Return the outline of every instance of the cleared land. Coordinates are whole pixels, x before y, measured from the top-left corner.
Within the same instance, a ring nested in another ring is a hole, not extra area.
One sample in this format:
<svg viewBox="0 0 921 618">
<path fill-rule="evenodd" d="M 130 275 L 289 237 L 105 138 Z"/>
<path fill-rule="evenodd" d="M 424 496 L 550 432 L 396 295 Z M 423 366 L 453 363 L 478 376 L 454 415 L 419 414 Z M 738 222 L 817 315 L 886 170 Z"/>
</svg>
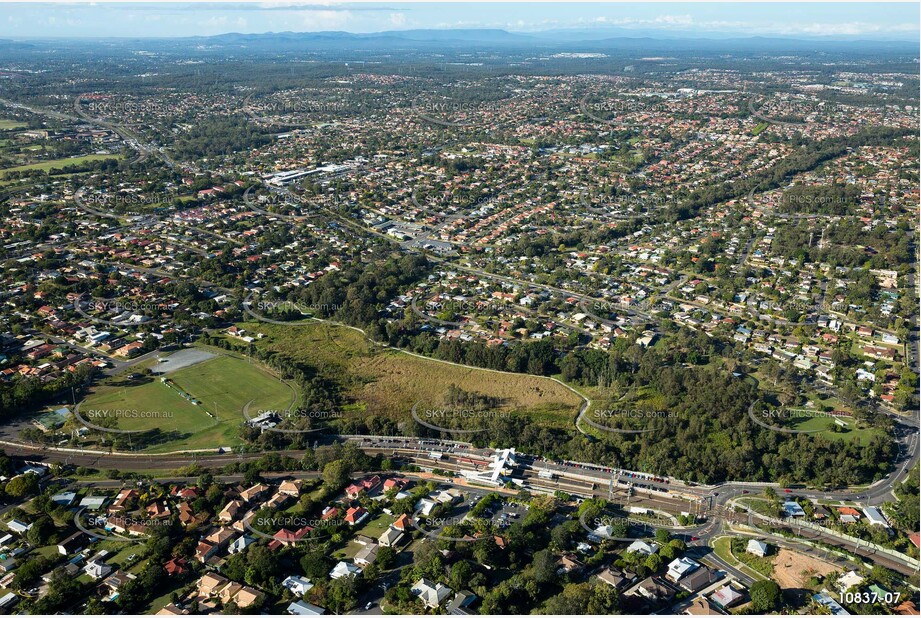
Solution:
<svg viewBox="0 0 921 618">
<path fill-rule="evenodd" d="M 347 414 L 372 415 L 400 420 L 407 420 L 416 401 L 426 405 L 441 405 L 450 385 L 463 389 L 500 400 L 499 409 L 514 414 L 526 414 L 533 422 L 569 428 L 582 401 L 576 394 L 553 380 L 536 376 L 502 373 L 455 365 L 392 350 L 372 346 L 359 331 L 326 323 L 318 323 L 300 326 L 284 326 L 258 322 L 249 322 L 239 325 L 251 333 L 262 333 L 267 336 L 256 342 L 257 347 L 282 353 L 315 368 L 341 386 L 348 404 Z"/>
<path fill-rule="evenodd" d="M 813 575 L 824 576 L 836 570 L 834 566 L 821 560 L 781 547 L 774 559 L 774 569 L 772 577 L 784 589 L 805 588 L 808 581 Z"/>
<path fill-rule="evenodd" d="M 291 387 L 256 365 L 232 356 L 217 356 L 172 372 L 167 376 L 179 388 L 202 403 L 196 405 L 184 398 L 177 389 L 162 383 L 159 376 L 142 377 L 134 380 L 121 377 L 111 379 L 96 387 L 81 405 L 81 415 L 90 422 L 102 415 L 116 416 L 118 422 L 117 427 L 124 430 L 144 430 L 157 429 L 175 434 L 171 441 L 148 448 L 151 452 L 239 445 L 238 428 L 243 419 L 242 408 L 249 400 L 254 400 L 251 409 L 284 409 L 293 404 L 296 395 Z"/>
</svg>

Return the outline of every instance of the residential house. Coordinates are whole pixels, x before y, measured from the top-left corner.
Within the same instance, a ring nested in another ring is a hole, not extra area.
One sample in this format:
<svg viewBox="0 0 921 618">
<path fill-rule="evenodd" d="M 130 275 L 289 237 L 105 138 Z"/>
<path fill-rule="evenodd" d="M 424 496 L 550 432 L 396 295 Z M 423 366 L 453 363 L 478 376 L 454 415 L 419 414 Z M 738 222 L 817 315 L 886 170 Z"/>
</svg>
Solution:
<svg viewBox="0 0 921 618">
<path fill-rule="evenodd" d="M 347 523 L 351 526 L 354 526 L 359 524 L 369 517 L 368 511 L 362 507 L 353 507 L 348 509 L 344 518 Z"/>
<path fill-rule="evenodd" d="M 786 517 L 793 518 L 798 518 L 805 517 L 805 511 L 799 503 L 792 501 L 786 501 L 782 504 L 782 508 Z"/>
<path fill-rule="evenodd" d="M 472 605 L 479 598 L 473 592 L 466 590 L 462 590 L 455 594 L 452 600 L 446 607 L 446 613 L 449 615 L 473 615 L 476 613 L 470 609 Z"/>
<path fill-rule="evenodd" d="M 296 597 L 301 597 L 311 590 L 315 585 L 308 579 L 304 577 L 296 575 L 292 575 L 285 578 L 282 582 L 282 586 L 291 591 Z"/>
<path fill-rule="evenodd" d="M 90 537 L 81 531 L 78 531 L 58 543 L 58 553 L 65 556 L 79 552 L 91 542 Z"/>
<path fill-rule="evenodd" d="M 119 589 L 128 582 L 137 578 L 136 575 L 119 570 L 106 577 L 99 589 L 102 594 L 108 596 L 103 600 L 110 601 L 117 597 Z"/>
<path fill-rule="evenodd" d="M 754 539 L 750 539 L 746 547 L 747 552 L 760 557 L 765 557 L 769 552 L 769 548 L 768 544 L 761 541 Z"/>
<path fill-rule="evenodd" d="M 644 556 L 648 556 L 659 551 L 659 546 L 655 543 L 648 543 L 639 539 L 630 544 L 625 551 L 638 553 Z"/>
<path fill-rule="evenodd" d="M 168 576 L 180 576 L 188 572 L 189 568 L 187 560 L 181 557 L 179 558 L 174 558 L 164 563 L 163 568 Z"/>
<path fill-rule="evenodd" d="M 197 589 L 200 596 L 206 598 L 215 596 L 219 590 L 226 586 L 229 581 L 227 578 L 213 572 L 207 572 L 197 581 Z"/>
<path fill-rule="evenodd" d="M 297 600 L 288 605 L 286 612 L 292 615 L 324 615 L 327 611 L 323 608 L 301 600 Z"/>
<path fill-rule="evenodd" d="M 403 533 L 399 530 L 392 526 L 390 526 L 384 531 L 378 539 L 379 544 L 386 547 L 392 547 L 399 544 L 403 537 Z"/>
<path fill-rule="evenodd" d="M 710 595 L 709 600 L 722 609 L 725 610 L 737 604 L 743 599 L 744 595 L 740 592 L 734 589 L 731 585 L 727 584 L 722 587 L 712 594 Z"/>
<path fill-rule="evenodd" d="M 299 478 L 294 480 L 285 480 L 279 485 L 278 492 L 297 499 L 300 495 L 301 489 L 303 483 Z"/>
<path fill-rule="evenodd" d="M 379 546 L 375 543 L 370 543 L 361 548 L 353 558 L 354 563 L 363 566 L 367 566 L 373 563 L 376 559 Z"/>
<path fill-rule="evenodd" d="M 889 529 L 890 525 L 883 515 L 881 511 L 875 507 L 869 507 L 869 506 L 862 509 L 864 514 L 867 518 L 868 525 L 878 526 Z"/>
<path fill-rule="evenodd" d="M 812 599 L 817 603 L 826 607 L 831 615 L 837 616 L 852 615 L 848 611 L 841 606 L 838 602 L 834 600 L 826 589 L 824 589 L 816 594 L 812 595 Z"/>
<path fill-rule="evenodd" d="M 83 570 L 88 575 L 95 580 L 101 579 L 107 576 L 112 572 L 113 568 L 100 560 L 94 560 L 87 563 Z"/>
<path fill-rule="evenodd" d="M 837 583 L 839 592 L 843 593 L 852 588 L 859 587 L 866 579 L 853 570 L 843 574 L 838 578 Z"/>
<path fill-rule="evenodd" d="M 411 593 L 421 601 L 425 607 L 432 609 L 438 608 L 452 592 L 452 590 L 440 583 L 434 583 L 425 578 L 422 578 L 414 584 L 411 589 Z"/>
<path fill-rule="evenodd" d="M 381 480 L 380 476 L 376 475 L 375 476 L 357 481 L 345 488 L 345 492 L 348 497 L 353 500 L 357 498 L 361 492 L 371 493 L 375 489 L 381 484 Z"/>
<path fill-rule="evenodd" d="M 706 616 L 713 615 L 723 616 L 722 612 L 719 611 L 712 607 L 705 597 L 698 596 L 683 610 L 683 614 L 688 615 L 702 615 Z"/>
<path fill-rule="evenodd" d="M 249 503 L 260 498 L 269 488 L 270 486 L 260 483 L 240 492 L 240 498 L 245 502 Z"/>
<path fill-rule="evenodd" d="M 665 577 L 672 582 L 676 582 L 696 569 L 700 567 L 700 564 L 689 558 L 685 557 L 681 557 L 674 560 L 668 564 L 668 570 Z"/>
<path fill-rule="evenodd" d="M 639 596 L 654 602 L 666 602 L 671 601 L 675 594 L 675 590 L 665 584 L 657 578 L 650 576 L 643 580 L 633 588 L 626 593 L 633 596 Z"/>
<path fill-rule="evenodd" d="M 218 515 L 218 519 L 223 523 L 229 523 L 237 519 L 238 517 L 245 508 L 244 503 L 240 500 L 232 500 L 225 505 L 225 506 Z"/>
<path fill-rule="evenodd" d="M 636 580 L 636 575 L 631 572 L 622 570 L 615 568 L 607 568 L 598 575 L 598 579 L 610 585 L 619 590 L 626 588 Z"/>
<path fill-rule="evenodd" d="M 680 588 L 689 592 L 693 593 L 704 588 L 710 587 L 714 583 L 723 578 L 722 574 L 703 565 L 695 569 L 677 581 Z"/>
<path fill-rule="evenodd" d="M 228 554 L 235 554 L 243 552 L 248 547 L 256 542 L 256 539 L 248 535 L 244 534 L 236 539 L 228 545 Z"/>
<path fill-rule="evenodd" d="M 330 572 L 329 575 L 332 579 L 339 579 L 343 577 L 356 575 L 360 573 L 361 569 L 354 565 L 340 560 Z"/>
</svg>

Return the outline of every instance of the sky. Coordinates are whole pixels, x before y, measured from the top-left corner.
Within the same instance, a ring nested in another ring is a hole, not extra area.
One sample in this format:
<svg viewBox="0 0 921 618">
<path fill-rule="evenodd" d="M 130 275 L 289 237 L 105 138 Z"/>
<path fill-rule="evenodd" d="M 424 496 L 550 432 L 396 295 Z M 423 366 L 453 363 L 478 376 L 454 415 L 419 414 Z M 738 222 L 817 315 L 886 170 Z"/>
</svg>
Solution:
<svg viewBox="0 0 921 618">
<path fill-rule="evenodd" d="M 77 3 L 0 3 L 0 38 L 92 37 L 176 37 L 238 33 L 343 31 L 362 33 L 404 29 L 497 28 L 522 33 L 561 28 L 623 28 L 641 33 L 652 29 L 677 36 L 700 35 L 787 36 L 839 36 L 918 41 L 921 6 L 918 2 L 894 3 L 676 3 L 672 2 L 634 3 L 486 3 L 472 4 L 417 2 L 342 3 L 309 1 L 299 2 Z"/>
</svg>

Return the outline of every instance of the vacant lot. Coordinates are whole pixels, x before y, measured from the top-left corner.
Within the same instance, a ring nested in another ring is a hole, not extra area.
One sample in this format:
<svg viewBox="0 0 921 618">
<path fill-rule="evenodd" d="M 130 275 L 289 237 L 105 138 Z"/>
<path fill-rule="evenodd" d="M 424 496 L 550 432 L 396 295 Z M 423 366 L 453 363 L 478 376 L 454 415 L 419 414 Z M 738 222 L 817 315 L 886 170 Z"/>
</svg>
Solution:
<svg viewBox="0 0 921 618">
<path fill-rule="evenodd" d="M 80 406 L 81 415 L 91 422 L 98 417 L 115 416 L 118 429 L 135 430 L 157 429 L 176 433 L 173 440 L 149 449 L 155 451 L 218 447 L 238 444 L 237 431 L 243 419 L 242 408 L 249 400 L 254 400 L 251 409 L 255 416 L 257 409 L 285 409 L 296 400 L 292 388 L 258 366 L 245 360 L 228 356 L 217 356 L 172 372 L 167 376 L 177 388 L 171 388 L 162 382 L 160 376 L 141 377 L 133 380 L 120 377 L 111 379 L 96 387 Z M 179 391 L 187 393 L 200 402 L 197 406 L 182 396 Z"/>
<path fill-rule="evenodd" d="M 577 395 L 553 380 L 529 375 L 502 373 L 450 364 L 397 351 L 372 346 L 361 333 L 348 328 L 322 323 L 299 326 L 283 326 L 257 322 L 250 322 L 240 325 L 251 333 L 264 333 L 266 337 L 257 341 L 256 346 L 281 352 L 313 367 L 340 385 L 349 403 L 349 413 L 373 415 L 402 420 L 409 418 L 411 409 L 416 402 L 426 405 L 441 405 L 450 386 L 454 385 L 463 390 L 495 398 L 501 402 L 499 408 L 512 414 L 525 414 L 535 422 L 562 427 L 571 427 L 581 402 Z"/>
<path fill-rule="evenodd" d="M 780 548 L 774 559 L 773 579 L 783 588 L 804 588 L 809 579 L 814 575 L 824 576 L 836 570 L 833 565 L 807 555 L 784 548 Z"/>
</svg>

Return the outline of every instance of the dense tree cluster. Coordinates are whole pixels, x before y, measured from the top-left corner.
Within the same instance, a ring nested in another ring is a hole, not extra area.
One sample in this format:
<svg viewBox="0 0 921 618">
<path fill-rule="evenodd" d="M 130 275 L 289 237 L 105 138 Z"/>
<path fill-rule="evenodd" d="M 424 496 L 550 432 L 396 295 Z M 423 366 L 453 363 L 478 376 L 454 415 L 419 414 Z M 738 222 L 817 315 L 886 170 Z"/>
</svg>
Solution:
<svg viewBox="0 0 921 618">
<path fill-rule="evenodd" d="M 189 159 L 229 154 L 237 151 L 253 149 L 268 143 L 273 139 L 271 135 L 261 131 L 243 116 L 230 117 L 214 117 L 201 120 L 193 125 L 174 142 L 173 149 L 178 156 Z"/>
</svg>

